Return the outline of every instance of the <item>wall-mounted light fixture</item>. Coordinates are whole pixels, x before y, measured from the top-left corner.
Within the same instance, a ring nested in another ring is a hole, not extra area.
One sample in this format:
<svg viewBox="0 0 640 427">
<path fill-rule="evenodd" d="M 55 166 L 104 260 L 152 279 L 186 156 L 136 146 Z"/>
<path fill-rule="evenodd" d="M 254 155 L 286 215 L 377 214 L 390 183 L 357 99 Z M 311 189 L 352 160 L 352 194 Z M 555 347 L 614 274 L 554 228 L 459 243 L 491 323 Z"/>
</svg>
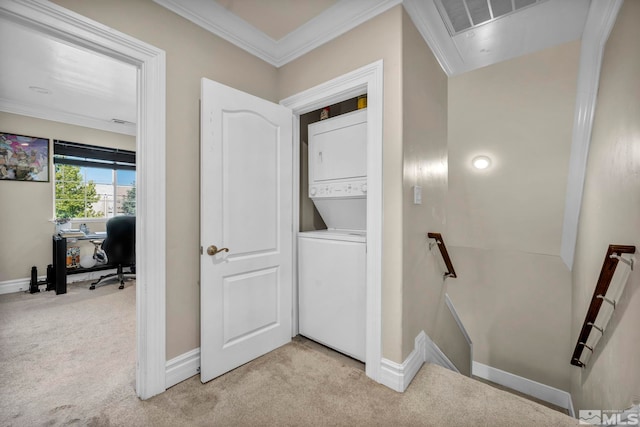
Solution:
<svg viewBox="0 0 640 427">
<path fill-rule="evenodd" d="M 491 164 L 491 159 L 487 156 L 481 155 L 483 156 L 478 156 L 473 158 L 472 163 L 473 167 L 480 170 L 487 169 Z"/>
</svg>

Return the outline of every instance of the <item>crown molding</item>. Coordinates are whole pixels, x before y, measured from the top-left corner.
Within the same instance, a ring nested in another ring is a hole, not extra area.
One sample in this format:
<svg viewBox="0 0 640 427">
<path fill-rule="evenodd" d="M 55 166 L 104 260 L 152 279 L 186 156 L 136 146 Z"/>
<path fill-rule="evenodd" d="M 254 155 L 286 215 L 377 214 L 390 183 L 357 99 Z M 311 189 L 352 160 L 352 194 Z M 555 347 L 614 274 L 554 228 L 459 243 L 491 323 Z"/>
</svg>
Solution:
<svg viewBox="0 0 640 427">
<path fill-rule="evenodd" d="M 153 0 L 158 4 L 274 66 L 279 67 L 305 54 L 395 6 L 402 3 L 402 0 L 378 0 L 363 2 L 356 2 L 352 0 L 341 0 L 288 35 L 277 41 L 269 37 L 214 1 L 208 0 Z"/>
<path fill-rule="evenodd" d="M 447 29 L 433 0 L 404 0 L 403 4 L 415 26 L 433 53 L 443 70 L 449 77 L 460 73 L 464 68 L 464 62 L 462 57 Z"/>
<path fill-rule="evenodd" d="M 402 0 L 379 0 L 364 2 L 359 2 L 351 0 L 342 0 L 337 3 L 292 32 L 276 42 L 276 49 L 278 58 L 274 66 L 279 67 L 309 52 L 377 16 L 402 3 Z"/>
<path fill-rule="evenodd" d="M 599 86 L 600 73 L 605 46 L 624 0 L 612 0 L 610 1 L 593 1 L 590 6 L 586 24 L 583 34 L 577 83 L 577 91 L 572 141 L 570 155 L 560 255 L 566 266 L 572 271 L 574 261 L 580 215 L 588 157 Z"/>
<path fill-rule="evenodd" d="M 275 46 L 275 41 L 263 33 L 220 5 L 216 1 L 206 0 L 152 0 L 156 3 L 214 34 L 274 66 L 277 59 L 277 52 Z"/>
<path fill-rule="evenodd" d="M 136 136 L 136 123 L 122 125 L 78 114 L 59 111 L 56 111 L 48 107 L 22 103 L 0 97 L 0 111 L 47 120 L 85 127 L 122 134 Z"/>
</svg>

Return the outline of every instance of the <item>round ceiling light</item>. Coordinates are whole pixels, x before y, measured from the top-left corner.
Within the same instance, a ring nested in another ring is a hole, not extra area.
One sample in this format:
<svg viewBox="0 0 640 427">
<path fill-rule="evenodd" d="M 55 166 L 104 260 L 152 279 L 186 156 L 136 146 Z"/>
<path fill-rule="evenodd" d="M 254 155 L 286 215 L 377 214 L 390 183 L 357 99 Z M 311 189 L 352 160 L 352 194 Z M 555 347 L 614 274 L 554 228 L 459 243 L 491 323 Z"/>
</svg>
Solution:
<svg viewBox="0 0 640 427">
<path fill-rule="evenodd" d="M 489 157 L 485 156 L 477 156 L 472 160 L 472 164 L 475 168 L 480 170 L 487 169 L 491 164 L 491 160 Z"/>
</svg>

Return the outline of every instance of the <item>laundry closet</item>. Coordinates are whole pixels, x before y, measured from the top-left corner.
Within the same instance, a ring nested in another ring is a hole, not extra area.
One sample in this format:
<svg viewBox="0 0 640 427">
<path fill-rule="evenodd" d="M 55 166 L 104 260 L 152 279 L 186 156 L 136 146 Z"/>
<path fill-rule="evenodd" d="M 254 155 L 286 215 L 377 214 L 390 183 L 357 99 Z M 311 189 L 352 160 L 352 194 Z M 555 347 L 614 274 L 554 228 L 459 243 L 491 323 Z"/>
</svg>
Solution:
<svg viewBox="0 0 640 427">
<path fill-rule="evenodd" d="M 298 286 L 299 334 L 363 362 L 365 361 L 366 311 L 366 235 L 367 201 L 367 119 L 366 97 L 356 98 L 301 116 L 300 230 L 298 234 Z"/>
</svg>

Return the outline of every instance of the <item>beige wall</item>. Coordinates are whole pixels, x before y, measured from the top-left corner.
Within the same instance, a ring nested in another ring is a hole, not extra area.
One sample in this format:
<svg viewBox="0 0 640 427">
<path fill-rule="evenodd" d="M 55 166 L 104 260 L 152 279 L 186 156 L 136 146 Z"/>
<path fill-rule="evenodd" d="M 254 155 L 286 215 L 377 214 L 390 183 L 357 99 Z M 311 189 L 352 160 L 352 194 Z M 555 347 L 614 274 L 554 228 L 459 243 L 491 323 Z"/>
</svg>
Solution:
<svg viewBox="0 0 640 427">
<path fill-rule="evenodd" d="M 319 229 L 324 229 L 327 227 L 309 196 L 308 157 L 308 125 L 319 120 L 319 113 L 315 112 L 311 112 L 300 116 L 300 157 L 299 198 L 300 202 L 299 211 L 299 231 L 309 231 Z"/>
<path fill-rule="evenodd" d="M 568 164 L 572 132 L 580 42 L 576 41 L 449 78 L 449 144 L 450 192 L 448 200 L 448 231 L 446 236 L 452 245 L 490 249 L 501 248 L 553 255 L 559 255 Z M 492 167 L 482 172 L 471 169 L 471 159 L 480 153 L 492 157 Z"/>
<path fill-rule="evenodd" d="M 278 97 L 282 99 L 378 60 L 384 59 L 383 158 L 384 193 L 383 222 L 383 280 L 382 299 L 383 357 L 402 363 L 402 193 L 402 129 L 401 44 L 402 6 L 397 6 L 279 69 L 278 74 Z"/>
<path fill-rule="evenodd" d="M 469 344 L 466 337 L 460 328 L 451 310 L 444 304 L 438 311 L 435 334 L 432 338 L 439 348 L 462 374 L 468 376 L 472 376 L 472 367 L 473 355 Z"/>
<path fill-rule="evenodd" d="M 586 174 L 573 275 L 573 305 L 571 347 L 575 345 L 593 293 L 608 245 L 613 244 L 635 245 L 640 251 L 640 87 L 638 80 L 640 73 L 640 51 L 637 44 L 640 39 L 640 1 L 625 1 L 619 13 L 617 21 L 605 47 L 594 124 Z M 605 332 L 586 368 L 582 369 L 572 366 L 571 392 L 576 409 L 624 409 L 640 402 L 640 269 L 636 268 L 631 274 L 623 295 Z"/>
<path fill-rule="evenodd" d="M 571 304 L 570 273 L 559 257 L 508 250 L 489 250 L 459 247 L 450 247 L 450 253 L 459 277 L 451 280 L 448 292 L 473 342 L 475 361 L 563 390 L 569 390 L 569 363 L 571 354 L 570 331 Z"/>
<path fill-rule="evenodd" d="M 403 108 L 402 139 L 403 144 L 402 227 L 403 238 L 402 263 L 403 284 L 402 293 L 402 361 L 413 351 L 415 337 L 423 330 L 433 339 L 436 335 L 436 321 L 439 310 L 446 309 L 443 302 L 447 284 L 442 279 L 442 270 L 438 262 L 439 252 L 429 252 L 428 240 L 426 236 L 427 232 L 442 232 L 445 224 L 445 198 L 447 190 L 447 77 L 419 33 L 408 15 L 404 11 L 402 33 L 402 104 Z M 413 204 L 413 187 L 422 186 L 422 205 Z"/>
<path fill-rule="evenodd" d="M 459 278 L 453 279 L 448 291 L 474 343 L 474 360 L 566 391 L 570 385 L 568 363 L 571 352 L 569 319 L 571 302 L 570 273 L 559 258 L 561 232 L 575 101 L 580 42 L 576 41 L 453 77 L 449 79 L 449 190 L 447 204 L 447 230 L 445 234 Z M 492 167 L 484 171 L 472 170 L 471 159 L 478 154 L 488 154 L 493 160 Z"/>
<path fill-rule="evenodd" d="M 60 5 L 164 50 L 166 54 L 167 101 L 166 106 L 167 166 L 167 249 L 166 260 L 158 260 L 158 268 L 167 268 L 167 360 L 199 347 L 199 220 L 199 114 L 200 78 L 205 77 L 272 101 L 276 101 L 276 69 L 270 65 L 206 31 L 149 0 L 114 0 L 106 1 L 54 0 Z"/>
<path fill-rule="evenodd" d="M 50 147 L 50 183 L 0 181 L 1 218 L 0 223 L 0 235 L 4 244 L 0 245 L 0 282 L 28 278 L 32 266 L 37 266 L 39 276 L 45 275 L 47 265 L 52 263 L 52 254 L 51 237 L 55 230 L 52 220 L 54 216 L 53 202 L 55 173 L 52 162 L 52 141 Z M 18 115 L 0 112 L 0 130 L 4 132 L 48 138 L 52 140 L 56 139 L 101 146 L 106 146 L 132 150 L 136 150 L 134 137 Z M 104 222 L 98 221 L 89 224 L 92 231 L 100 231 L 104 229 Z"/>
</svg>

